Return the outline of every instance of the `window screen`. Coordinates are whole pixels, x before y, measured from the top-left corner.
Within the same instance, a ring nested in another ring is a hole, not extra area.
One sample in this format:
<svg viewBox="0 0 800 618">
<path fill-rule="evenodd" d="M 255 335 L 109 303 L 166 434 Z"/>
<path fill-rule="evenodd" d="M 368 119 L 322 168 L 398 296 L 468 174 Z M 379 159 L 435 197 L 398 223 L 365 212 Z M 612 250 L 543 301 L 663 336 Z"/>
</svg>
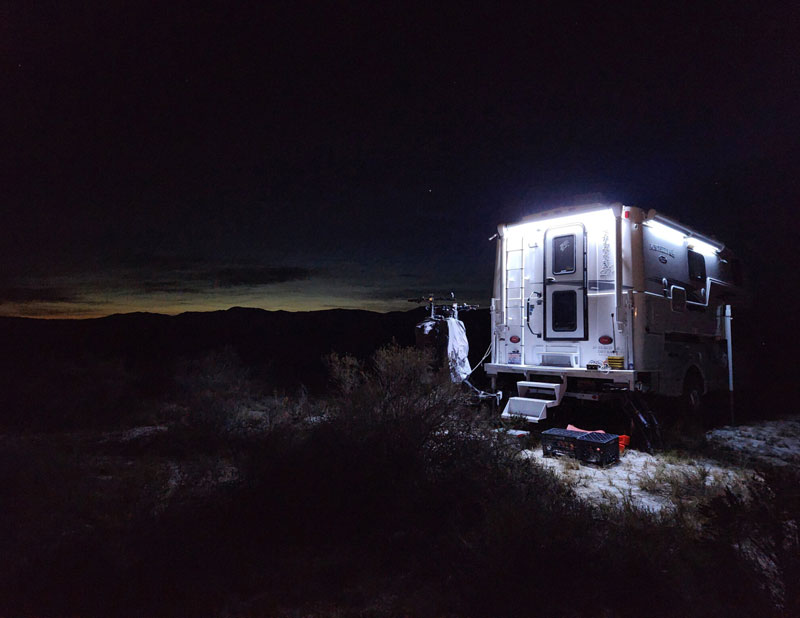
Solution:
<svg viewBox="0 0 800 618">
<path fill-rule="evenodd" d="M 706 269 L 704 255 L 690 249 L 686 252 L 688 253 L 689 277 L 690 281 L 705 283 L 706 277 Z"/>
<path fill-rule="evenodd" d="M 552 271 L 554 275 L 574 273 L 576 268 L 576 256 L 575 235 L 563 235 L 553 238 L 552 242 L 553 264 Z"/>
<path fill-rule="evenodd" d="M 564 291 L 554 291 L 552 295 L 552 323 L 554 331 L 563 332 L 569 332 L 577 330 L 577 292 L 573 290 L 568 290 Z"/>
</svg>

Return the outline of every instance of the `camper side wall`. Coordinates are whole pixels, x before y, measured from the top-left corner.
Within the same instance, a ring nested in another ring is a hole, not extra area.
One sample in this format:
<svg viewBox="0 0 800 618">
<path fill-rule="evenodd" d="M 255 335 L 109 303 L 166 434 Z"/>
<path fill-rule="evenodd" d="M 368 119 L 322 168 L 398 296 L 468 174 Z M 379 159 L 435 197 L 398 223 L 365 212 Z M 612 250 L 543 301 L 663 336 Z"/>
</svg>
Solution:
<svg viewBox="0 0 800 618">
<path fill-rule="evenodd" d="M 688 237 L 682 232 L 656 221 L 645 221 L 642 226 L 642 255 L 644 292 L 636 308 L 641 324 L 634 336 L 640 342 L 637 348 L 641 350 L 636 365 L 637 370 L 654 372 L 653 391 L 668 396 L 681 396 L 689 374 L 696 371 L 702 380 L 705 391 L 725 389 L 727 377 L 727 358 L 723 327 L 724 300 L 719 291 L 730 286 L 730 270 L 712 247 Z"/>
</svg>

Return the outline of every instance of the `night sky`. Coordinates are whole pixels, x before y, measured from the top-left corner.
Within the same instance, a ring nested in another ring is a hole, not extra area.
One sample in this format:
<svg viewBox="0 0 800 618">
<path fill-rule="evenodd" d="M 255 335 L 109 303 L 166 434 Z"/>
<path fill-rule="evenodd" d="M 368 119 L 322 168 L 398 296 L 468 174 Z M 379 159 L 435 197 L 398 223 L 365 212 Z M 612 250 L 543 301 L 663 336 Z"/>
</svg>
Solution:
<svg viewBox="0 0 800 618">
<path fill-rule="evenodd" d="M 559 4 L 261 3 L 111 3 L 6 3 L 0 8 L 1 90 L 0 314 L 45 317 L 86 317 L 133 311 L 172 313 L 243 306 L 300 311 L 338 307 L 379 310 L 410 309 L 407 297 L 454 291 L 461 300 L 486 304 L 492 287 L 495 226 L 543 209 L 598 198 L 660 210 L 721 239 L 743 257 L 755 292 L 767 294 L 795 276 L 800 118 L 800 12 L 793 3 L 662 3 L 659 9 L 628 11 L 598 3 L 566 10 Z"/>
</svg>

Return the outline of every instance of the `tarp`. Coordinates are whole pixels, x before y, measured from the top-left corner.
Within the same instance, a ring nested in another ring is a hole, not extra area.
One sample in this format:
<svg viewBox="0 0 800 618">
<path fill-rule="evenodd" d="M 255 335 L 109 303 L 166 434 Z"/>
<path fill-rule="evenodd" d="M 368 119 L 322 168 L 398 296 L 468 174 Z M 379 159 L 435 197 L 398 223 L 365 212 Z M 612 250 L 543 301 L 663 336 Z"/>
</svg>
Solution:
<svg viewBox="0 0 800 618">
<path fill-rule="evenodd" d="M 447 352 L 449 360 L 451 375 L 454 382 L 462 382 L 471 372 L 470 365 L 468 359 L 469 346 L 464 323 L 458 319 L 452 318 L 446 318 L 448 329 L 448 339 Z"/>
</svg>

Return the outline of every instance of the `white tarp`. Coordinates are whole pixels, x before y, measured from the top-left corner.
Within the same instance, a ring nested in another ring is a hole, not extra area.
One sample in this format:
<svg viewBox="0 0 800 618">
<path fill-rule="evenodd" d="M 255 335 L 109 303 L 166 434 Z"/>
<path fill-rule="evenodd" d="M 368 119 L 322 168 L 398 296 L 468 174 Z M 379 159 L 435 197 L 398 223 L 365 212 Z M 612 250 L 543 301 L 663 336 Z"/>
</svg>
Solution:
<svg viewBox="0 0 800 618">
<path fill-rule="evenodd" d="M 458 319 L 452 318 L 446 318 L 448 329 L 448 342 L 447 353 L 450 365 L 451 375 L 454 382 L 461 382 L 471 373 L 471 369 L 468 359 L 469 346 L 464 323 Z"/>
</svg>

